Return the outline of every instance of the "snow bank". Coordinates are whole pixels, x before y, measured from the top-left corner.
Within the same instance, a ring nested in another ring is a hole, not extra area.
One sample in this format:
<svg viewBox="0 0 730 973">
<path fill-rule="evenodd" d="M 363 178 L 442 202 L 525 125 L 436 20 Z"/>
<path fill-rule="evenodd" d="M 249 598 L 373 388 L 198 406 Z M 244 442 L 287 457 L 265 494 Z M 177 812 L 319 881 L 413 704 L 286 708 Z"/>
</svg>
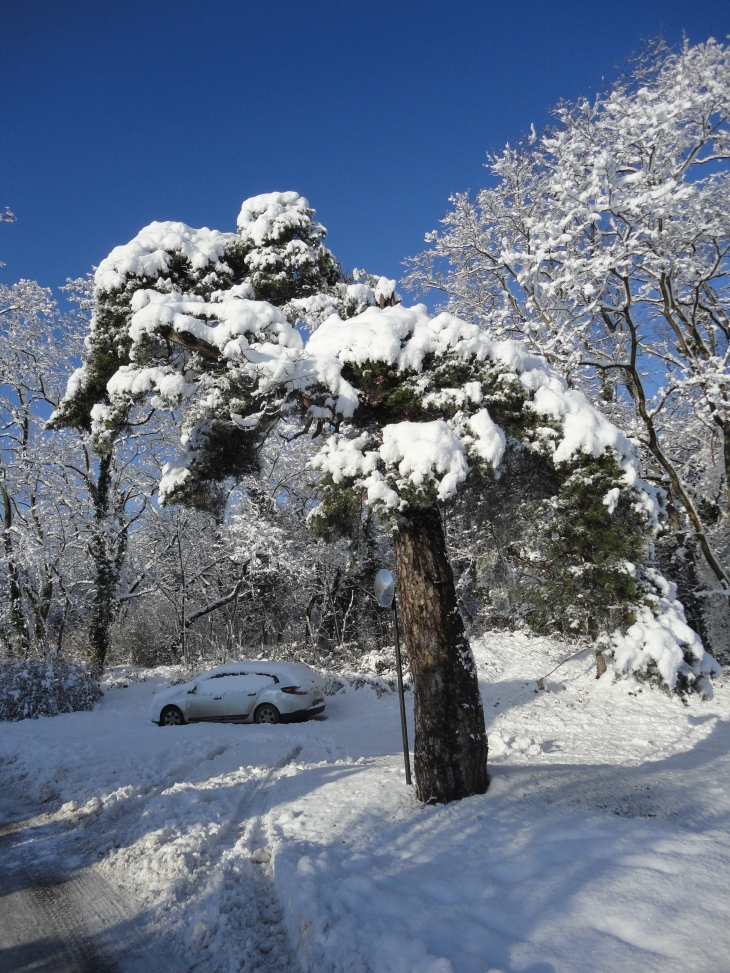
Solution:
<svg viewBox="0 0 730 973">
<path fill-rule="evenodd" d="M 304 969 L 396 973 L 495 973 L 510 970 L 556 970 L 572 973 L 685 973 L 688 954 L 697 970 L 714 971 L 723 960 L 715 923 L 724 909 L 725 891 L 713 906 L 713 920 L 692 905 L 707 873 L 710 886 L 726 889 L 730 842 L 717 849 L 715 802 L 700 780 L 713 788 L 720 765 L 705 766 L 685 734 L 698 732 L 709 707 L 694 699 L 686 716 L 677 700 L 645 688 L 640 699 L 625 682 L 596 681 L 592 652 L 556 672 L 549 692 L 536 693 L 534 680 L 572 650 L 548 639 L 499 633 L 474 642 L 489 732 L 492 785 L 486 795 L 439 808 L 420 808 L 405 786 L 395 739 L 391 761 L 365 759 L 348 768 L 297 763 L 280 783 L 280 801 L 269 817 L 276 884 Z M 675 765 L 688 775 L 678 796 Z M 699 860 L 712 846 L 719 852 L 718 861 Z M 713 737 L 724 724 L 714 722 L 704 732 Z M 718 740 L 717 759 L 726 761 L 726 750 Z M 730 791 L 716 792 L 726 809 Z M 707 931 L 702 940 L 695 933 L 699 923 Z M 294 771 L 310 778 L 307 787 Z"/>
<path fill-rule="evenodd" d="M 423 807 L 404 783 L 398 696 L 349 686 L 327 698 L 327 719 L 270 727 L 205 724 L 163 729 L 149 722 L 150 703 L 181 671 L 121 668 L 111 673 L 104 698 L 92 711 L 4 725 L 0 738 L 1 784 L 45 805 L 42 828 L 32 818 L 18 847 L 26 866 L 48 854 L 74 868 L 93 864 L 144 921 L 152 939 L 185 967 L 202 973 L 328 971 L 345 973 L 505 973 L 511 971 L 582 973 L 713 973 L 726 968 L 730 933 L 725 917 L 730 891 L 730 840 L 725 823 L 730 812 L 730 682 L 721 676 L 712 702 L 689 696 L 685 704 L 649 685 L 595 678 L 594 656 L 588 649 L 556 670 L 539 693 L 536 680 L 581 646 L 518 633 L 498 632 L 473 642 L 489 737 L 491 785 L 487 793 L 448 806 Z M 413 731 L 413 694 L 405 695 L 409 732 Z"/>
</svg>

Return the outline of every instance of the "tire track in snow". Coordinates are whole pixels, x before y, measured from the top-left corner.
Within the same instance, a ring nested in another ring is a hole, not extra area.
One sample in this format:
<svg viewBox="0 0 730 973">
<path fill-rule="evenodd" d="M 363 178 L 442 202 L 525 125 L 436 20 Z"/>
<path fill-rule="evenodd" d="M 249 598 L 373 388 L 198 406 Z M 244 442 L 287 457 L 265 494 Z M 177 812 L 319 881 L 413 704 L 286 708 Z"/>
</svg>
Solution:
<svg viewBox="0 0 730 973">
<path fill-rule="evenodd" d="M 210 750 L 203 756 L 193 761 L 189 764 L 181 764 L 171 769 L 163 778 L 162 782 L 155 785 L 148 790 L 134 792 L 132 799 L 121 806 L 105 809 L 108 816 L 116 828 L 148 802 L 160 796 L 166 791 L 178 784 L 185 783 L 192 773 L 207 761 L 212 760 L 226 752 L 230 747 L 225 745 L 221 745 Z"/>
<path fill-rule="evenodd" d="M 237 947 L 227 963 L 216 955 L 203 957 L 190 967 L 191 973 L 205 973 L 223 968 L 255 973 L 301 973 L 301 966 L 289 944 L 283 913 L 274 886 L 270 849 L 266 844 L 263 819 L 268 809 L 269 793 L 284 768 L 300 754 L 302 746 L 298 745 L 272 767 L 263 778 L 244 794 L 231 815 L 215 836 L 215 846 L 223 846 L 216 862 L 209 866 L 209 880 L 201 896 L 214 892 L 217 900 L 230 907 L 230 911 L 219 913 L 218 924 L 222 923 L 229 941 L 237 940 Z M 215 916 L 211 915 L 209 924 L 203 916 L 192 930 L 192 940 L 199 938 L 204 949 L 216 942 Z M 226 841 L 234 830 L 239 831 L 232 842 Z"/>
</svg>

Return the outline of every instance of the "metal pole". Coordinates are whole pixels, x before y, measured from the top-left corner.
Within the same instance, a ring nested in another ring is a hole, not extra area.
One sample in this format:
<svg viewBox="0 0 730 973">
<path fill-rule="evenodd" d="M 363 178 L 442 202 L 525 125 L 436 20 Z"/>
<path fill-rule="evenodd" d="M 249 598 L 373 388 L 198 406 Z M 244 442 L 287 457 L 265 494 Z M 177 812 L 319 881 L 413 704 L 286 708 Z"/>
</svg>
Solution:
<svg viewBox="0 0 730 973">
<path fill-rule="evenodd" d="M 411 779 L 410 760 L 405 707 L 401 660 L 396 602 L 394 597 L 392 612 L 394 626 L 397 672 L 403 744 L 406 784 L 411 785 Z"/>
</svg>

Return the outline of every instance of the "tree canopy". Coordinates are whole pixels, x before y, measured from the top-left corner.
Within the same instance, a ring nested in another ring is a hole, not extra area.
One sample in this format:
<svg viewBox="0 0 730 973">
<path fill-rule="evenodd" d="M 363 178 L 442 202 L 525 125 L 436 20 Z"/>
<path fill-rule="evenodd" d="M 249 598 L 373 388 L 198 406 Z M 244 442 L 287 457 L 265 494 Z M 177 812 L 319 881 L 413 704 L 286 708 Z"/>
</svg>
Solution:
<svg viewBox="0 0 730 973">
<path fill-rule="evenodd" d="M 122 429 L 146 423 L 154 413 L 167 411 L 180 434 L 180 452 L 164 466 L 158 489 L 161 501 L 212 508 L 226 504 L 226 487 L 255 470 L 263 443 L 282 422 L 300 422 L 296 436 L 309 432 L 321 442 L 309 465 L 320 474 L 321 504 L 309 515 L 312 531 L 328 538 L 350 534 L 361 524 L 363 504 L 393 526 L 407 645 L 414 673 L 416 700 L 416 785 L 421 800 L 450 800 L 486 789 L 486 736 L 473 659 L 459 614 L 438 508 L 468 486 L 496 481 L 506 452 L 534 458 L 542 466 L 544 493 L 533 512 L 534 530 L 525 536 L 525 554 L 542 573 L 532 614 L 538 626 L 566 612 L 572 626 L 590 635 L 600 650 L 615 651 L 624 669 L 655 668 L 670 687 L 695 683 L 716 666 L 688 625 L 671 589 L 646 563 L 661 511 L 656 491 L 640 479 L 635 445 L 584 396 L 521 340 L 493 338 L 477 325 L 445 312 L 431 317 L 423 305 L 408 308 L 395 303 L 392 282 L 374 278 L 348 283 L 322 242 L 324 234 L 306 200 L 291 192 L 256 197 L 243 203 L 238 235 L 155 222 L 101 263 L 95 274 L 94 309 L 83 360 L 51 422 L 88 428 L 102 456 L 109 454 Z M 567 567 L 572 585 L 557 583 Z M 305 341 L 302 332 L 307 322 L 314 333 Z"/>
<path fill-rule="evenodd" d="M 729 548 L 727 492 L 730 488 L 730 400 L 727 393 L 730 357 L 730 292 L 728 284 L 730 242 L 730 59 L 726 45 L 711 41 L 674 51 L 662 43 L 652 44 L 609 89 L 590 99 L 559 103 L 550 127 L 488 157 L 491 182 L 472 199 L 467 192 L 454 195 L 441 230 L 427 234 L 428 249 L 411 261 L 410 287 L 444 289 L 451 312 L 477 322 L 494 336 L 519 336 L 564 374 L 596 396 L 640 439 L 647 468 L 668 494 L 673 530 L 679 535 L 684 523 L 689 543 L 697 545 L 726 596 L 730 591 L 725 564 Z"/>
</svg>

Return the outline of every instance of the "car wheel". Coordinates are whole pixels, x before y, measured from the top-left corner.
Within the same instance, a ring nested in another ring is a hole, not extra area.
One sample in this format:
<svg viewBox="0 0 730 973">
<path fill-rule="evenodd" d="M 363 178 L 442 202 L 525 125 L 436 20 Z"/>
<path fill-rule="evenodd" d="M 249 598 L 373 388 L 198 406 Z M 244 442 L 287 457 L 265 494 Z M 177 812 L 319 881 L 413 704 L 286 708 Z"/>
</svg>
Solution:
<svg viewBox="0 0 730 973">
<path fill-rule="evenodd" d="M 162 710 L 159 726 L 178 726 L 183 724 L 184 720 L 183 715 L 180 709 L 174 706 L 169 706 Z"/>
<path fill-rule="evenodd" d="M 257 724 L 277 724 L 280 720 L 280 715 L 278 710 L 272 704 L 263 704 L 256 710 L 254 719 Z"/>
</svg>

